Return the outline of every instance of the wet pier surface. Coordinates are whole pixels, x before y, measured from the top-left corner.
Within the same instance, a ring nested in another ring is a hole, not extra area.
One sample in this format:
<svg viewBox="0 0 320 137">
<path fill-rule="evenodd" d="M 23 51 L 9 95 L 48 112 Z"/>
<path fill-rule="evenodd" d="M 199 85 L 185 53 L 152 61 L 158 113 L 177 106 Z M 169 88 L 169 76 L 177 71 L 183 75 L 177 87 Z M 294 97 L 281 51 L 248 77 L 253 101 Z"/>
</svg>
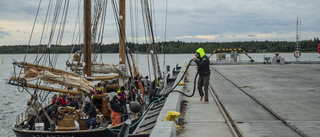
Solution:
<svg viewBox="0 0 320 137">
<path fill-rule="evenodd" d="M 179 132 L 178 137 L 213 137 L 211 136 L 224 137 L 240 136 L 247 137 L 270 136 L 295 137 L 303 136 L 318 137 L 320 134 L 320 64 L 287 64 L 283 65 L 210 65 L 211 70 L 210 83 L 209 104 L 200 101 L 200 97 L 197 90 L 194 96 L 190 98 L 186 97 L 182 97 L 180 123 L 183 123 L 183 129 Z M 194 83 L 194 79 L 196 72 L 195 66 L 190 66 L 185 83 L 185 93 L 190 95 L 193 91 Z"/>
</svg>

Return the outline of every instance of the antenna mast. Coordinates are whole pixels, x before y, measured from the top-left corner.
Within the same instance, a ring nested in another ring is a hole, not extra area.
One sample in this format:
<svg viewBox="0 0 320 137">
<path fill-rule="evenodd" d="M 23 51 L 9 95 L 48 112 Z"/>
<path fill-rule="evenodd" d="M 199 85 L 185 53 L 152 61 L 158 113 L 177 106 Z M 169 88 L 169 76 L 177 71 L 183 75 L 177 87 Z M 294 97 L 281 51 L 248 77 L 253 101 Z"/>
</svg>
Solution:
<svg viewBox="0 0 320 137">
<path fill-rule="evenodd" d="M 296 51 L 294 52 L 294 56 L 297 60 L 298 62 L 298 58 L 301 56 L 300 47 L 300 43 L 299 42 L 301 38 L 301 22 L 302 24 L 301 19 L 299 24 L 299 20 L 297 16 L 297 20 L 296 35 Z"/>
</svg>

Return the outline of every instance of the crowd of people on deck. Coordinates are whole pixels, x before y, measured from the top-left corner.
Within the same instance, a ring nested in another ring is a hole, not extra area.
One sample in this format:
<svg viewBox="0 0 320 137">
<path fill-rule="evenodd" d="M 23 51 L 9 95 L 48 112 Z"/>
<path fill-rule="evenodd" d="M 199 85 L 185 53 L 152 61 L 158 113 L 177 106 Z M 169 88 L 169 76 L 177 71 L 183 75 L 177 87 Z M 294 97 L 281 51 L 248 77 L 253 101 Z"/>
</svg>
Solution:
<svg viewBox="0 0 320 137">
<path fill-rule="evenodd" d="M 85 125 L 86 129 L 91 129 L 98 128 L 100 125 L 103 117 L 97 116 L 97 109 L 92 102 L 93 97 L 97 95 L 105 93 L 105 87 L 100 83 L 98 83 L 91 94 L 87 94 L 84 101 L 84 105 L 81 107 L 78 106 L 83 103 L 79 101 L 79 97 L 75 97 L 69 94 L 54 94 L 51 100 L 53 105 L 47 108 L 46 111 L 47 115 L 43 114 L 39 116 L 41 120 L 44 124 L 44 130 L 50 130 L 51 122 L 55 119 L 60 120 L 64 118 L 57 112 L 61 112 L 60 109 L 64 109 L 67 107 L 71 107 L 77 110 L 81 109 L 82 114 L 81 117 L 86 119 Z M 117 92 L 116 90 L 116 95 L 112 96 L 108 104 L 108 108 L 111 112 L 110 120 L 109 124 L 113 126 L 117 125 L 129 118 L 128 117 L 127 103 L 131 101 L 140 101 L 140 103 L 144 103 L 143 97 L 143 93 L 149 94 L 151 89 L 155 87 L 158 83 L 158 79 L 153 82 L 148 81 L 148 76 L 144 77 L 140 76 L 141 77 L 134 77 L 134 84 L 129 85 L 127 91 L 125 86 L 121 86 Z M 34 123 L 37 113 L 33 109 L 31 105 L 31 100 L 28 104 L 28 110 L 30 118 L 28 125 L 29 129 L 34 129 Z M 75 119 L 75 125 L 79 131 L 79 124 Z M 72 88 L 68 88 L 68 90 L 72 90 Z"/>
<path fill-rule="evenodd" d="M 159 85 L 161 78 L 156 78 L 152 83 L 147 79 L 150 77 L 134 76 L 134 83 L 130 85 L 125 85 L 128 87 L 122 86 L 116 91 L 116 95 L 112 96 L 107 106 L 111 113 L 109 125 L 115 126 L 128 119 L 128 115 L 127 104 L 130 101 L 137 101 L 141 104 L 146 102 L 143 98 L 143 94 L 149 94 L 151 99 L 153 94 L 151 92 Z M 79 104 L 82 103 L 77 98 L 72 95 L 65 95 L 67 94 L 59 95 L 55 94 L 52 98 L 53 105 L 46 109 L 46 114 L 42 114 L 40 118 L 44 124 L 44 129 L 48 131 L 52 123 L 49 123 L 54 119 L 60 119 L 64 118 L 56 113 L 59 112 L 59 108 L 71 107 L 77 110 L 80 109 Z M 208 84 L 210 80 L 210 71 L 209 66 L 210 62 L 203 49 L 199 48 L 196 52 L 195 56 L 193 60 L 197 65 L 196 69 L 197 69 L 199 73 L 199 77 L 197 85 L 200 97 L 200 101 L 203 101 L 204 96 L 204 103 L 208 105 Z M 85 117 L 86 119 L 85 125 L 86 129 L 93 129 L 99 127 L 103 118 L 104 117 L 97 116 L 97 109 L 91 100 L 95 96 L 106 92 L 104 88 L 100 82 L 95 87 L 92 93 L 85 96 L 84 103 L 85 103 L 82 107 L 82 118 Z M 31 96 L 31 100 L 27 102 L 28 107 L 26 111 L 29 119 L 27 125 L 30 130 L 34 129 L 34 123 L 39 114 L 35 110 L 32 103 L 34 98 L 36 94 Z M 75 120 L 74 120 L 77 130 L 79 130 L 79 123 Z M 72 88 L 68 88 L 68 90 L 72 90 Z M 201 89 L 204 88 L 204 90 Z"/>
</svg>

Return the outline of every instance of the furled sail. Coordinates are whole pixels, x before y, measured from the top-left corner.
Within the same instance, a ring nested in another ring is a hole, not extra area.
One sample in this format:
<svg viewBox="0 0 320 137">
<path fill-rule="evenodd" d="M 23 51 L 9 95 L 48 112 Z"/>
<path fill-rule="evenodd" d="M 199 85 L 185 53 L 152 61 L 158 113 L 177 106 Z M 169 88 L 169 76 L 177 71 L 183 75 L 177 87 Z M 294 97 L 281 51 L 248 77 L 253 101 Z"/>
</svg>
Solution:
<svg viewBox="0 0 320 137">
<path fill-rule="evenodd" d="M 35 80 L 40 79 L 44 82 L 50 84 L 57 84 L 68 87 L 76 88 L 87 93 L 90 93 L 90 91 L 93 91 L 93 85 L 91 81 L 89 81 L 85 78 L 84 78 L 79 75 L 74 73 L 48 67 L 30 63 L 14 61 L 13 64 L 24 68 L 24 73 L 23 80 L 28 83 Z M 12 78 L 12 80 L 16 80 L 19 81 L 23 79 L 19 78 Z"/>
<path fill-rule="evenodd" d="M 80 77 L 76 77 L 62 74 L 55 74 L 47 70 L 36 71 L 35 69 L 25 69 L 25 75 L 27 77 L 24 77 L 27 82 L 33 81 L 40 78 L 42 80 L 46 83 L 52 84 L 56 84 L 63 85 L 63 86 L 77 88 L 88 93 L 90 93 L 90 91 L 93 91 L 94 86 L 93 88 L 92 82 L 89 81 L 84 78 Z"/>
<path fill-rule="evenodd" d="M 126 70 L 125 72 L 125 67 L 121 65 L 111 64 L 93 64 L 91 68 L 91 72 L 94 73 L 98 73 L 107 74 L 114 73 L 118 74 L 123 77 L 127 77 Z M 72 71 L 77 72 L 82 72 L 84 68 L 82 65 L 78 65 L 77 62 L 71 62 L 73 63 L 68 62 L 67 65 Z"/>
</svg>

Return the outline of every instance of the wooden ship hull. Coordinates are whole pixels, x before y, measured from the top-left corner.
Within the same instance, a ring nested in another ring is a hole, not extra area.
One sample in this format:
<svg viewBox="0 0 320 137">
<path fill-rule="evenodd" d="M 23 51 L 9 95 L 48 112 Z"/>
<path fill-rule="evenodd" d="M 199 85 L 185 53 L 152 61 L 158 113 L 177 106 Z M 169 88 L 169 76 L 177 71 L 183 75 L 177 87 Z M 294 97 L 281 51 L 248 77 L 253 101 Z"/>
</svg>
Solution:
<svg viewBox="0 0 320 137">
<path fill-rule="evenodd" d="M 59 127 L 58 126 L 58 130 L 54 131 L 34 130 L 27 130 L 20 127 L 24 124 L 23 123 L 22 121 L 19 125 L 14 125 L 13 124 L 12 129 L 17 137 L 118 137 L 119 132 L 123 125 L 123 123 L 120 124 L 116 126 L 109 128 L 101 128 L 88 130 L 84 129 L 76 130 L 63 131 L 59 131 Z M 133 126 L 133 127 L 129 129 L 129 136 L 136 137 L 146 137 L 150 135 L 144 134 L 134 134 L 136 135 L 130 134 L 135 130 L 136 126 Z M 137 118 L 132 121 L 132 123 L 138 122 L 139 119 Z M 84 125 L 80 123 L 80 128 L 84 128 Z"/>
<path fill-rule="evenodd" d="M 105 137 L 103 136 L 112 137 L 117 137 L 118 135 L 108 129 L 100 129 L 88 130 L 70 131 L 43 131 L 29 130 L 25 130 L 19 129 L 15 126 L 13 126 L 12 129 L 16 135 L 18 137 Z"/>
<path fill-rule="evenodd" d="M 105 128 L 107 129 L 100 129 L 88 130 L 70 131 L 45 131 L 27 130 L 23 130 L 16 128 L 18 127 L 13 126 L 12 129 L 17 137 L 118 137 L 118 133 L 110 130 L 111 129 Z M 129 134 L 130 137 L 147 137 L 150 135 L 148 134 Z"/>
</svg>

